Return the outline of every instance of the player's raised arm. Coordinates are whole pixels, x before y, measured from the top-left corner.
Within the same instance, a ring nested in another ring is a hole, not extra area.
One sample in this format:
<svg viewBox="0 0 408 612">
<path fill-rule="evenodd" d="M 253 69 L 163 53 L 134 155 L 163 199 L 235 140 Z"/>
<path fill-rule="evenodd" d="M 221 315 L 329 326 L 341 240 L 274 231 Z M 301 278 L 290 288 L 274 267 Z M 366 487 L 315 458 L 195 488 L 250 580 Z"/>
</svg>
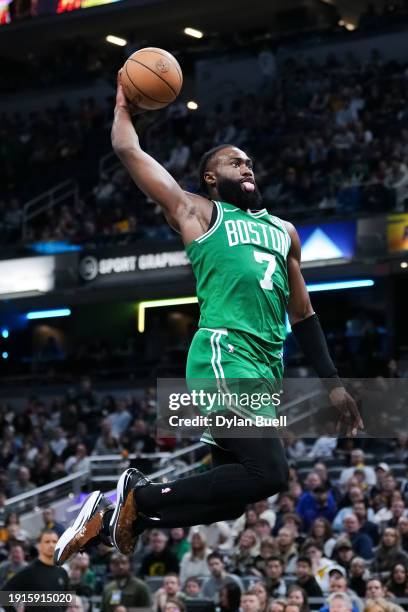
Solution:
<svg viewBox="0 0 408 612">
<path fill-rule="evenodd" d="M 114 117 L 111 134 L 112 145 L 115 152 L 128 171 L 135 183 L 144 194 L 161 206 L 168 222 L 175 229 L 181 232 L 184 242 L 188 243 L 201 235 L 207 230 L 211 215 L 212 206 L 209 200 L 199 196 L 185 192 L 177 183 L 164 167 L 142 149 L 140 145 L 138 136 L 132 122 L 131 112 L 122 87 L 118 79 L 118 84 Z"/>
<path fill-rule="evenodd" d="M 293 333 L 306 357 L 317 373 L 320 378 L 326 379 L 326 385 L 329 389 L 331 402 L 340 412 L 340 422 L 346 425 L 347 434 L 355 436 L 359 428 L 363 429 L 363 423 L 354 399 L 347 393 L 330 356 L 326 340 L 318 318 L 313 309 L 304 279 L 300 268 L 301 258 L 301 246 L 299 237 L 296 230 L 292 224 L 285 222 L 286 226 L 291 238 L 291 246 L 287 260 L 290 296 L 287 310 Z"/>
</svg>

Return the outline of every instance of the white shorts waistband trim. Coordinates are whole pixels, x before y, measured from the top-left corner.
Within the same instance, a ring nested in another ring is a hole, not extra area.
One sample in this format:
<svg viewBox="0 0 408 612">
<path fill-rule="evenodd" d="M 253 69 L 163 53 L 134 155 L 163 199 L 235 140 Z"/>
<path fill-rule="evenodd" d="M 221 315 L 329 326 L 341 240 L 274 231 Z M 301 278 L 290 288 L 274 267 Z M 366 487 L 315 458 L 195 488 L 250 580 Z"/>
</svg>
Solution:
<svg viewBox="0 0 408 612">
<path fill-rule="evenodd" d="M 228 330 L 224 328 L 220 328 L 214 329 L 216 328 L 211 328 L 201 327 L 203 328 L 199 328 L 199 330 L 204 330 L 223 334 L 228 335 Z"/>
</svg>

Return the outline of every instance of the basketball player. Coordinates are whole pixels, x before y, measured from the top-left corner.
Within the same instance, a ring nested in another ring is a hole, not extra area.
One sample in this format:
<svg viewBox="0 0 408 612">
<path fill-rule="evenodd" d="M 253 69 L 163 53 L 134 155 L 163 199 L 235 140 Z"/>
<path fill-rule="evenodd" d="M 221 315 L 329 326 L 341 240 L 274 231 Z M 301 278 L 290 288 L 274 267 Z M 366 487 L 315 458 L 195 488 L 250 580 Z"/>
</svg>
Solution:
<svg viewBox="0 0 408 612">
<path fill-rule="evenodd" d="M 190 347 L 187 364 L 187 380 L 199 379 L 214 380 L 221 390 L 230 379 L 281 380 L 283 372 L 282 348 L 285 337 L 285 315 L 287 311 L 295 337 L 319 376 L 329 381 L 329 395 L 332 403 L 340 412 L 340 420 L 347 424 L 347 434 L 355 435 L 363 425 L 355 403 L 343 387 L 329 353 L 319 321 L 313 310 L 300 269 L 301 251 L 298 234 L 292 225 L 268 213 L 261 205 L 261 197 L 255 181 L 252 161 L 241 149 L 229 144 L 216 147 L 203 156 L 200 167 L 200 182 L 205 196 L 185 192 L 161 165 L 141 149 L 123 90 L 119 83 L 112 132 L 113 148 L 139 188 L 152 200 L 160 205 L 169 224 L 181 235 L 196 278 L 201 315 L 199 327 Z M 243 513 L 246 505 L 285 490 L 287 486 L 288 467 L 280 438 L 268 436 L 265 430 L 256 437 L 226 437 L 212 429 L 206 432 L 204 439 L 211 445 L 213 469 L 205 473 L 164 484 L 153 483 L 136 469 L 125 470 L 118 483 L 116 508 L 97 490 L 86 501 L 73 525 L 64 532 L 57 545 L 56 562 L 61 565 L 73 554 L 99 541 L 115 545 L 124 555 L 133 552 L 139 534 L 147 527 L 171 527 L 204 524 L 236 518 Z"/>
</svg>

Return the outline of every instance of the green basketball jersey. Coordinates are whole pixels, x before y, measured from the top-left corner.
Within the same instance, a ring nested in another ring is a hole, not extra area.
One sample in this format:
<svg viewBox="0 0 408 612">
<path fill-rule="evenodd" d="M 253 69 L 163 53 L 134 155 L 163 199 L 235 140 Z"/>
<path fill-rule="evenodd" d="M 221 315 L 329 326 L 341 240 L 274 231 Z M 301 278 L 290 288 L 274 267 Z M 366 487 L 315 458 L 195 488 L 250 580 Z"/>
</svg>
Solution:
<svg viewBox="0 0 408 612">
<path fill-rule="evenodd" d="M 216 329 L 223 328 L 240 331 L 255 337 L 255 342 L 268 351 L 271 359 L 281 359 L 283 342 L 286 336 L 285 316 L 289 293 L 287 266 L 287 257 L 290 247 L 291 240 L 284 223 L 278 218 L 269 214 L 266 209 L 253 212 L 247 212 L 225 202 L 215 202 L 218 214 L 215 224 L 202 236 L 188 245 L 185 250 L 191 262 L 197 285 L 197 295 L 201 313 L 199 327 Z"/>
</svg>

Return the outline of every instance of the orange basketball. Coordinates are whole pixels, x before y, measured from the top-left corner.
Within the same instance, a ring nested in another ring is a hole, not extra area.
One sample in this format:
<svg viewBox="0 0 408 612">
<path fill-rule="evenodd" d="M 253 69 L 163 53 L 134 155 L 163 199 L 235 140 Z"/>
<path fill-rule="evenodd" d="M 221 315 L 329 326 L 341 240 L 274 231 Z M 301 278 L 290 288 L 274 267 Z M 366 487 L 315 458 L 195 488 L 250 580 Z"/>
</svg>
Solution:
<svg viewBox="0 0 408 612">
<path fill-rule="evenodd" d="M 172 54 L 160 48 L 148 47 L 133 53 L 126 61 L 120 73 L 120 79 L 127 99 L 133 104 L 145 110 L 156 110 L 166 106 L 175 100 L 181 90 L 183 79 L 182 72 L 179 64 Z"/>
</svg>

